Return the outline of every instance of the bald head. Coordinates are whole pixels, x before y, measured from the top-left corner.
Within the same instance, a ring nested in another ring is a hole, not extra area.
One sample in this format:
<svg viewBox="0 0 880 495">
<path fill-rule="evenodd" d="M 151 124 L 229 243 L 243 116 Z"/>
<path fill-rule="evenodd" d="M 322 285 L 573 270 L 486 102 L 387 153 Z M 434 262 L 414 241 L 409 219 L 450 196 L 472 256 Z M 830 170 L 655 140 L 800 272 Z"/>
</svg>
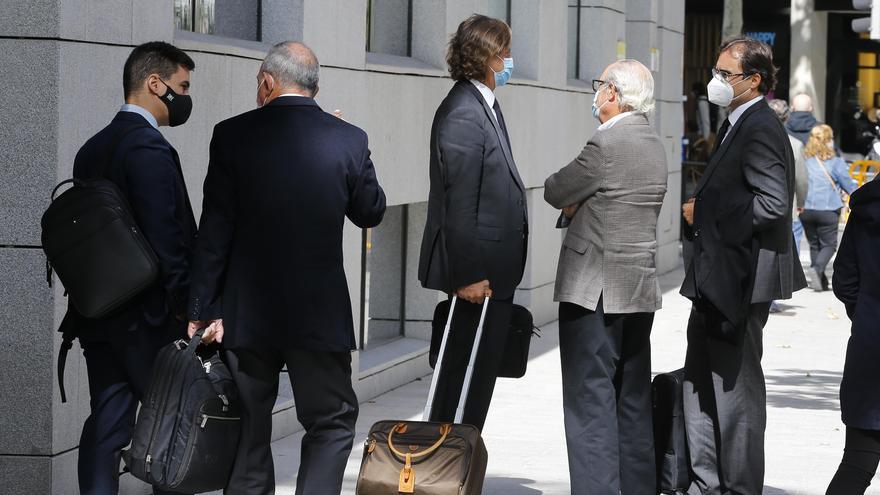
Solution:
<svg viewBox="0 0 880 495">
<path fill-rule="evenodd" d="M 612 63 L 603 74 L 602 79 L 613 86 L 619 95 L 619 106 L 622 111 L 631 111 L 644 114 L 650 113 L 654 107 L 654 80 L 651 71 L 640 62 L 630 59 L 626 59 Z"/>
<path fill-rule="evenodd" d="M 797 112 L 813 112 L 813 105 L 811 97 L 806 94 L 802 93 L 797 95 L 793 98 L 791 106 L 791 110 Z"/>
<path fill-rule="evenodd" d="M 268 74 L 277 88 L 282 91 L 295 91 L 305 93 L 309 96 L 313 96 L 318 92 L 319 66 L 317 58 L 312 50 L 303 43 L 292 41 L 286 41 L 274 45 L 269 51 L 260 69 L 261 74 Z"/>
</svg>

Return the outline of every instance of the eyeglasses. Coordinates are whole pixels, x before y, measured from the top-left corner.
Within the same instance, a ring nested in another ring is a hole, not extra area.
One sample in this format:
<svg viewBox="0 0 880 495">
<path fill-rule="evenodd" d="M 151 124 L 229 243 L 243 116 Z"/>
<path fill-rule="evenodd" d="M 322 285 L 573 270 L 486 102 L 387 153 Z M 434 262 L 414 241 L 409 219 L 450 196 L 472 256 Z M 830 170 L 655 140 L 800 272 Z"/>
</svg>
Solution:
<svg viewBox="0 0 880 495">
<path fill-rule="evenodd" d="M 609 84 L 611 84 L 606 81 L 597 79 L 593 79 L 595 80 L 592 80 L 592 88 L 594 92 L 598 92 L 602 87 L 604 85 Z"/>
<path fill-rule="evenodd" d="M 728 71 L 722 69 L 712 68 L 711 72 L 713 77 L 717 78 L 721 78 L 727 81 L 734 77 L 739 76 L 750 76 L 753 74 L 744 72 L 742 73 L 732 73 Z"/>
</svg>

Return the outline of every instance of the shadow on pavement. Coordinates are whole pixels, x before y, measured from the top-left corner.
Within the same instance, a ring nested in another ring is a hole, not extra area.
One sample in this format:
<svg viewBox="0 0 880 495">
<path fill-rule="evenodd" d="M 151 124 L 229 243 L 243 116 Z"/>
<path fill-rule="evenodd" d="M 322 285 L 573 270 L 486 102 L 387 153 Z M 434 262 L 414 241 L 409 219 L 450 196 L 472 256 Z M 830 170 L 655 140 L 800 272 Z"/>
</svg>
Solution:
<svg viewBox="0 0 880 495">
<path fill-rule="evenodd" d="M 838 394 L 842 373 L 837 371 L 798 369 L 781 369 L 766 373 L 765 378 L 767 386 L 767 402 L 769 406 L 775 407 L 814 410 L 839 410 Z"/>
<path fill-rule="evenodd" d="M 526 495 L 536 495 L 544 493 L 541 490 L 527 486 L 537 483 L 535 480 L 521 478 L 487 477 L 484 482 L 482 494 Z"/>
<path fill-rule="evenodd" d="M 764 486 L 763 490 L 762 495 L 788 495 L 792 493 L 782 489 L 776 488 L 769 486 Z"/>
<path fill-rule="evenodd" d="M 779 311 L 771 312 L 771 316 L 796 316 L 797 314 L 796 309 L 805 307 L 801 305 L 795 305 L 787 304 L 781 301 L 776 301 L 776 306 Z"/>
</svg>

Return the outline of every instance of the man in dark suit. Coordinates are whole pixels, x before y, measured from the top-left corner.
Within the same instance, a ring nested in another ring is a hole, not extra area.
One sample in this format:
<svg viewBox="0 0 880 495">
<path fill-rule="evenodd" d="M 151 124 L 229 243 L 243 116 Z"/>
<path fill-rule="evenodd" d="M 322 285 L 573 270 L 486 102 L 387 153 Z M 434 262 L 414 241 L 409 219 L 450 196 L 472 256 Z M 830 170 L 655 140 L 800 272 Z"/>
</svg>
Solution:
<svg viewBox="0 0 880 495">
<path fill-rule="evenodd" d="M 771 48 L 762 42 L 740 37 L 723 42 L 708 90 L 710 101 L 729 110 L 709 163 L 692 199 L 682 206 L 689 236 L 693 241 L 693 254 L 680 292 L 694 302 L 688 326 L 688 346 L 685 365 L 684 401 L 685 419 L 695 487 L 703 494 L 728 494 L 759 495 L 764 485 L 764 434 L 766 423 L 766 391 L 761 365 L 763 328 L 767 321 L 771 300 L 791 298 L 792 292 L 805 287 L 805 279 L 794 249 L 791 229 L 794 182 L 794 157 L 785 129 L 763 97 L 775 87 L 777 68 L 773 65 Z"/>
<path fill-rule="evenodd" d="M 157 282 L 111 315 L 100 319 L 85 319 L 70 306 L 60 329 L 64 334 L 79 337 L 88 371 L 91 413 L 84 425 L 80 442 L 78 474 L 81 494 L 109 494 L 118 492 L 119 457 L 121 450 L 130 442 L 138 404 L 145 394 L 155 356 L 162 346 L 185 335 L 186 304 L 189 287 L 190 258 L 197 231 L 177 152 L 158 130 L 158 126 L 179 125 L 186 121 L 190 113 L 189 78 L 195 64 L 187 54 L 166 42 L 150 42 L 135 48 L 126 61 L 123 74 L 125 103 L 110 124 L 86 142 L 76 156 L 73 174 L 78 179 L 105 177 L 116 184 L 129 202 L 136 221 L 157 256 L 161 274 Z"/>
<path fill-rule="evenodd" d="M 527 215 L 525 189 L 513 159 L 506 124 L 493 90 L 508 81 L 513 64 L 510 54 L 511 31 L 505 22 L 475 14 L 461 23 L 450 44 L 447 60 L 452 78 L 458 80 L 436 112 L 431 132 L 429 204 L 419 263 L 419 278 L 423 286 L 459 297 L 432 408 L 432 420 L 452 421 L 455 415 L 484 297 L 491 296 L 481 344 L 464 410 L 463 423 L 483 427 L 500 365 L 511 316 L 513 296 L 524 270 L 527 238 Z"/>
<path fill-rule="evenodd" d="M 236 461 L 225 493 L 254 495 L 275 493 L 274 470 L 270 445 L 273 407 L 276 402 L 280 370 L 287 365 L 299 420 L 305 428 L 296 494 L 339 493 L 354 434 L 359 405 L 351 384 L 351 352 L 355 347 L 351 304 L 343 264 L 343 228 L 346 216 L 362 229 L 379 225 L 385 210 L 385 195 L 378 184 L 368 148 L 367 136 L 362 130 L 321 110 L 314 99 L 318 89 L 318 60 L 312 51 L 302 43 L 284 42 L 271 48 L 257 76 L 257 109 L 218 123 L 212 138 L 198 245 L 194 259 L 190 308 L 190 333 L 206 326 L 205 341 L 221 340 L 243 403 L 243 429 Z"/>
</svg>

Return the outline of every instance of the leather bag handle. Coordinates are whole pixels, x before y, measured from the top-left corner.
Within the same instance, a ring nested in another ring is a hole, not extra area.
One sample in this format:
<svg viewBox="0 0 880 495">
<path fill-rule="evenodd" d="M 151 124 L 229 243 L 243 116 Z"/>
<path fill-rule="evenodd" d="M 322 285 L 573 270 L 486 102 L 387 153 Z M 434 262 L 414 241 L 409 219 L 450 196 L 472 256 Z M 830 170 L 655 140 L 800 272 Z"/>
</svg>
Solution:
<svg viewBox="0 0 880 495">
<path fill-rule="evenodd" d="M 414 454 L 404 453 L 396 449 L 393 443 L 393 436 L 396 431 L 406 426 L 405 423 L 398 423 L 389 432 L 387 441 L 390 451 L 399 457 L 405 459 L 408 455 L 415 459 L 421 458 L 430 455 L 440 448 L 452 429 L 452 424 L 441 424 L 440 429 L 441 437 L 429 448 Z"/>
</svg>

